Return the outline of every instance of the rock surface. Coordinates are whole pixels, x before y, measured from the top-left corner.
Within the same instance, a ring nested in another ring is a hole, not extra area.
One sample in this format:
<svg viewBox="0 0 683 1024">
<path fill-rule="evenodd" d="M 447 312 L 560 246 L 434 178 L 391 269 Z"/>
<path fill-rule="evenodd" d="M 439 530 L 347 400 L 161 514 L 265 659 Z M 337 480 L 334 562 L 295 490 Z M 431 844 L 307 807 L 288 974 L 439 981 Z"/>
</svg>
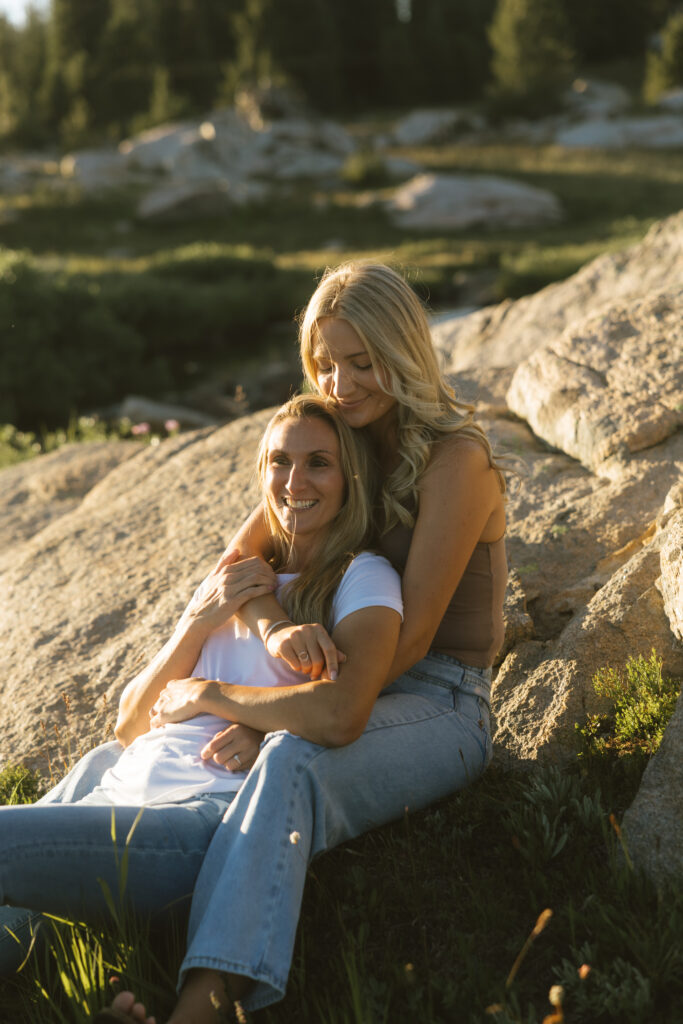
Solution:
<svg viewBox="0 0 683 1024">
<path fill-rule="evenodd" d="M 561 128 L 555 135 L 555 143 L 564 147 L 603 148 L 612 149 L 617 148 L 636 147 L 649 149 L 666 148 L 677 148 L 683 146 L 683 117 L 679 114 L 671 113 L 658 116 L 648 116 L 610 119 L 594 118 Z"/>
<path fill-rule="evenodd" d="M 610 456 L 625 456 L 663 441 L 683 424 L 683 286 L 675 291 L 651 294 L 634 302 L 623 302 L 568 328 L 558 340 L 538 350 L 520 365 L 514 375 L 507 397 L 510 408 L 527 421 L 537 435 L 596 471 Z"/>
<path fill-rule="evenodd" d="M 467 317 L 442 322 L 433 331 L 435 343 L 442 353 L 444 368 L 454 373 L 475 366 L 501 367 L 515 366 L 538 349 L 554 341 L 570 325 L 601 309 L 605 305 L 683 286 L 683 210 L 652 227 L 644 239 L 629 249 L 599 256 L 571 277 L 515 302 L 509 301 L 483 309 Z"/>
<path fill-rule="evenodd" d="M 547 191 L 499 177 L 484 175 L 473 176 L 442 174 L 421 174 L 401 186 L 385 204 L 392 222 L 402 228 L 463 228 L 476 225 L 493 226 L 515 226 L 553 223 L 561 219 L 562 213 L 559 201 Z"/>
<path fill-rule="evenodd" d="M 2 759 L 24 759 L 45 769 L 45 756 L 65 749 L 70 732 L 85 741 L 95 735 L 106 738 L 106 729 L 99 723 L 103 696 L 114 709 L 122 687 L 164 642 L 198 582 L 217 559 L 233 531 L 255 502 L 253 466 L 256 448 L 269 414 L 259 413 L 224 426 L 175 436 L 154 447 L 127 442 L 122 446 L 85 445 L 42 459 L 8 469 L 17 488 L 21 469 L 34 484 L 75 462 L 74 474 L 83 499 L 36 524 L 37 532 L 25 539 L 17 536 L 0 573 L 3 595 L 0 684 L 2 716 Z M 3 513 L 12 496 L 3 488 L 0 498 Z M 62 740 L 55 740 L 55 726 Z"/>
<path fill-rule="evenodd" d="M 635 800 L 624 816 L 623 829 L 627 847 L 633 860 L 655 878 L 680 881 L 683 876 L 683 701 L 679 698 L 676 709 L 667 729 L 659 749 L 646 768 Z"/>
</svg>

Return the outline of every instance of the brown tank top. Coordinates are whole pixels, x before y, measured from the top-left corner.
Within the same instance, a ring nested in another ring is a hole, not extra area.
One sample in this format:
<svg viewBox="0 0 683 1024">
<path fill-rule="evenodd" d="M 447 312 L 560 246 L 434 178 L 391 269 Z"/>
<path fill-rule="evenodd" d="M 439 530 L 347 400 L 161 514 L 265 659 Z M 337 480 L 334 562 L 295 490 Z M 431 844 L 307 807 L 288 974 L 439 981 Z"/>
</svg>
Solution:
<svg viewBox="0 0 683 1024">
<path fill-rule="evenodd" d="M 454 657 L 466 664 L 483 668 L 490 667 L 503 642 L 504 636 L 503 604 L 508 572 L 504 536 L 492 543 L 478 543 L 433 638 L 431 649 Z M 397 571 L 402 574 L 405 568 L 412 537 L 412 529 L 399 525 L 379 539 L 378 550 L 387 557 Z"/>
</svg>

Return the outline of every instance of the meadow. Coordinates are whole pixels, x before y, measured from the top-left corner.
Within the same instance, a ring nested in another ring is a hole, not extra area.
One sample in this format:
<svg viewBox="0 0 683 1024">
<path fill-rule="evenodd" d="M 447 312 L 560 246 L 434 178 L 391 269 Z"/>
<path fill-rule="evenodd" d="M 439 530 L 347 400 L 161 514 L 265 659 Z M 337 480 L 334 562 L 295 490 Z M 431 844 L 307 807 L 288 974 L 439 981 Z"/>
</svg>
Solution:
<svg viewBox="0 0 683 1024">
<path fill-rule="evenodd" d="M 390 260 L 403 269 L 434 312 L 521 296 L 566 276 L 598 254 L 637 242 L 654 221 L 680 208 L 683 166 L 678 152 L 567 151 L 551 146 L 489 144 L 394 150 L 394 155 L 412 158 L 431 170 L 508 175 L 555 192 L 566 211 L 564 222 L 544 228 L 406 232 L 390 224 L 382 207 L 362 205 L 366 185 L 381 186 L 371 155 L 354 158 L 345 182 L 327 192 L 304 184 L 262 206 L 238 208 L 222 216 L 162 225 L 136 221 L 137 190 L 85 195 L 75 185 L 61 190 L 44 185 L 0 197 L 0 308 L 8 325 L 0 358 L 0 422 L 41 436 L 130 393 L 177 399 L 206 380 L 224 380 L 227 390 L 264 360 L 293 355 L 295 342 L 295 313 L 302 308 L 322 268 L 355 256 Z M 382 124 L 356 125 L 361 141 Z"/>
</svg>

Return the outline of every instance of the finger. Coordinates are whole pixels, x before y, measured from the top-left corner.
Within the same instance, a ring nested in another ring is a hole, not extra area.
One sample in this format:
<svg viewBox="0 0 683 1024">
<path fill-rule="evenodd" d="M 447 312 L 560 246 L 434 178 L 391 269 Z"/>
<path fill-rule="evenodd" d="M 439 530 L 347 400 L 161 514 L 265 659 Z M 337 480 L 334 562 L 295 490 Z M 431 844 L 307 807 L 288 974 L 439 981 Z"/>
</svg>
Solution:
<svg viewBox="0 0 683 1024">
<path fill-rule="evenodd" d="M 214 571 L 217 571 L 225 566 L 239 562 L 241 558 L 241 555 L 239 549 L 226 549 L 219 559 L 215 567 Z"/>
<path fill-rule="evenodd" d="M 322 650 L 317 641 L 311 640 L 308 644 L 307 651 L 301 649 L 298 653 L 302 671 L 310 675 L 313 680 L 319 678 L 325 665 L 325 658 Z"/>
<path fill-rule="evenodd" d="M 231 735 L 232 729 L 227 729 L 219 732 L 202 748 L 200 755 L 203 759 L 207 760 L 215 757 L 216 754 L 223 751 L 227 751 L 223 760 L 227 760 L 234 747 L 233 739 Z M 222 759 L 219 763 L 223 763 Z"/>
<path fill-rule="evenodd" d="M 337 647 L 326 632 L 318 636 L 318 640 L 328 677 L 333 680 L 337 678 L 338 674 L 339 662 Z"/>
</svg>

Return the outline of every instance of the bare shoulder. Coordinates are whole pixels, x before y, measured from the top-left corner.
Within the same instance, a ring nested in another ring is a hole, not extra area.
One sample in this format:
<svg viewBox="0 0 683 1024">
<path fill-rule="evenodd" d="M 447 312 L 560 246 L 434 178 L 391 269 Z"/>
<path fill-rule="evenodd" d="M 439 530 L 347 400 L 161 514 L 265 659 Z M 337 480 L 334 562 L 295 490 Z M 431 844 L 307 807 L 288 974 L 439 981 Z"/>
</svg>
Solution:
<svg viewBox="0 0 683 1024">
<path fill-rule="evenodd" d="M 454 473 L 467 475 L 472 474 L 479 475 L 492 470 L 487 452 L 484 444 L 475 438 L 455 433 L 439 439 L 433 444 L 430 460 L 424 475 L 425 481 L 433 476 L 441 477 L 446 475 L 450 476 Z"/>
<path fill-rule="evenodd" d="M 491 466 L 486 448 L 475 438 L 459 435 L 452 435 L 436 443 L 428 466 L 420 482 L 420 515 L 427 529 L 434 530 L 437 522 L 444 516 L 452 526 L 457 518 L 478 523 L 476 540 L 489 543 L 497 540 L 505 532 L 505 508 L 503 490 L 498 472 Z"/>
</svg>

